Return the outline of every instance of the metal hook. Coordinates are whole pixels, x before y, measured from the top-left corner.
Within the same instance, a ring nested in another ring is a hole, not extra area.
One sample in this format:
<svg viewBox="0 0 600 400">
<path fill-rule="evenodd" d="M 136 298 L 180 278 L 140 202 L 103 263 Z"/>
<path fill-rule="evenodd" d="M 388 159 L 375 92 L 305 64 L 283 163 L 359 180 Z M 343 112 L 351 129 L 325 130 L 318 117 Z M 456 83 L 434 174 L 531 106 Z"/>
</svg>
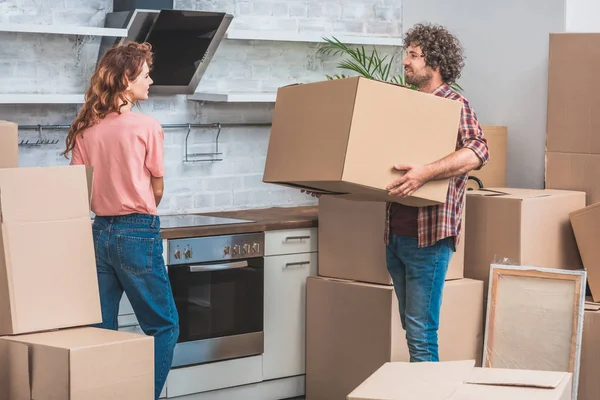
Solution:
<svg viewBox="0 0 600 400">
<path fill-rule="evenodd" d="M 188 157 L 188 150 L 187 152 L 188 144 L 188 140 L 191 130 L 191 124 L 188 123 L 188 129 L 185 140 L 185 150 L 186 148 L 185 157 L 185 162 L 189 162 Z"/>
<path fill-rule="evenodd" d="M 222 153 L 219 153 L 219 138 L 221 131 L 222 126 L 221 125 L 220 123 L 217 123 L 217 129 L 218 129 L 216 137 L 216 153 L 214 154 L 218 155 Z"/>
</svg>

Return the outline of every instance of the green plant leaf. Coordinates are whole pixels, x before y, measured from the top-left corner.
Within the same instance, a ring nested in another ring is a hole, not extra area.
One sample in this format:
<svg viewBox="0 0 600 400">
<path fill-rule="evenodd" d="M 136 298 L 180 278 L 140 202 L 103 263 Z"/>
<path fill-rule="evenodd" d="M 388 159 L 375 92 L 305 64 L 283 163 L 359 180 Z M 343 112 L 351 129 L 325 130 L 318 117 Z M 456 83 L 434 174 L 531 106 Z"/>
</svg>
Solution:
<svg viewBox="0 0 600 400">
<path fill-rule="evenodd" d="M 394 62 L 394 58 L 388 59 L 390 55 L 384 55 L 382 58 L 374 47 L 369 55 L 363 46 L 352 48 L 344 44 L 334 37 L 330 38 L 322 37 L 325 42 L 317 51 L 320 54 L 335 56 L 347 56 L 337 66 L 338 68 L 354 72 L 364 77 L 408 86 L 417 91 L 417 88 L 413 85 L 407 85 L 403 74 L 390 77 L 392 66 Z M 455 82 L 449 85 L 452 89 L 460 93 L 465 90 L 457 83 Z M 332 77 L 326 74 L 327 79 L 342 79 L 348 77 L 343 74 L 337 74 Z"/>
</svg>

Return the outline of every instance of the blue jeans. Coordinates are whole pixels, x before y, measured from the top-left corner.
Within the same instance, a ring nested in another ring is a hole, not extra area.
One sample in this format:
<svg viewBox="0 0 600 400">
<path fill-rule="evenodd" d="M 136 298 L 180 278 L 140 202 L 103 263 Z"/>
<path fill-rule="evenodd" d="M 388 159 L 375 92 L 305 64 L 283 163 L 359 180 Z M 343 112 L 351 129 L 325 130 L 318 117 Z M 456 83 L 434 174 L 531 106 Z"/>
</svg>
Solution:
<svg viewBox="0 0 600 400">
<path fill-rule="evenodd" d="M 145 214 L 133 214 L 125 216 L 107 217 L 97 216 L 93 224 L 93 233 L 103 322 L 96 327 L 115 330 L 119 327 L 117 319 L 120 301 L 124 290 L 128 298 L 144 333 L 154 338 L 155 376 L 155 398 L 158 399 L 170 370 L 175 346 L 179 335 L 179 322 L 171 288 L 162 253 L 163 249 L 159 217 Z"/>
<path fill-rule="evenodd" d="M 406 332 L 406 338 L 411 362 L 439 361 L 438 348 L 438 337 L 439 317 L 442 300 L 442 294 L 447 270 L 453 251 L 453 238 L 444 239 L 429 247 L 417 248 L 417 238 L 398 236 L 390 233 L 390 240 L 386 250 L 386 257 L 387 267 L 392 279 L 398 301 L 401 323 Z"/>
</svg>

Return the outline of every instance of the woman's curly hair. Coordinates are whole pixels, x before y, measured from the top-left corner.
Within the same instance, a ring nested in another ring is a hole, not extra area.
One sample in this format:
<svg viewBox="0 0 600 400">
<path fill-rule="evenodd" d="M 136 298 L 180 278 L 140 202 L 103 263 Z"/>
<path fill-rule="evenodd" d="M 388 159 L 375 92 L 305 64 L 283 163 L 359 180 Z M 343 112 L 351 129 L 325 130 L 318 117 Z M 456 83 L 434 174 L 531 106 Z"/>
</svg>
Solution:
<svg viewBox="0 0 600 400">
<path fill-rule="evenodd" d="M 152 46 L 148 43 L 129 42 L 125 45 L 115 45 L 103 55 L 90 79 L 90 85 L 85 94 L 85 102 L 71 125 L 66 137 L 66 150 L 61 154 L 66 157 L 69 152 L 73 150 L 77 136 L 82 134 L 84 130 L 96 124 L 108 114 L 114 112 L 121 113 L 121 109 L 128 104 L 126 93 L 129 82 L 134 81 L 142 70 L 145 61 L 151 70 L 153 62 Z"/>
<path fill-rule="evenodd" d="M 404 41 L 404 47 L 413 46 L 420 46 L 424 54 L 426 65 L 435 68 L 439 67 L 443 81 L 449 84 L 455 83 L 460 76 L 464 63 L 463 50 L 458 39 L 443 27 L 439 25 L 429 24 L 416 24 L 405 34 Z"/>
</svg>

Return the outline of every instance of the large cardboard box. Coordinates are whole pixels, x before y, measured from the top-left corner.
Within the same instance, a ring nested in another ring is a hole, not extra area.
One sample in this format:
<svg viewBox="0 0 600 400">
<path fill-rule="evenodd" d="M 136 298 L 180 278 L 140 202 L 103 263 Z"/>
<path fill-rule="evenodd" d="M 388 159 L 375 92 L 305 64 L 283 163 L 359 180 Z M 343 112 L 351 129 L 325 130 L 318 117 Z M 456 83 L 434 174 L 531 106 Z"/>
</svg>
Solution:
<svg viewBox="0 0 600 400">
<path fill-rule="evenodd" d="M 490 368 L 473 368 L 473 361 L 461 361 L 433 363 L 404 363 L 396 362 L 384 364 L 348 395 L 348 400 L 389 400 L 393 399 L 460 400 L 474 399 L 483 400 L 571 400 L 572 374 L 564 372 L 496 369 Z"/>
<path fill-rule="evenodd" d="M 600 379 L 598 379 L 600 372 L 600 304 L 595 304 L 590 302 L 586 302 L 584 314 L 584 319 L 583 334 L 581 346 L 581 357 L 579 373 L 578 392 L 577 400 L 598 400 L 600 397 Z"/>
<path fill-rule="evenodd" d="M 566 269 L 581 269 L 582 265 L 569 218 L 569 213 L 585 207 L 585 193 L 559 190 L 543 190 L 504 188 L 492 188 L 485 190 L 467 192 L 466 238 L 465 249 L 465 277 L 484 281 L 486 297 L 491 263 L 503 264 L 526 265 L 540 267 Z"/>
<path fill-rule="evenodd" d="M 547 137 L 546 148 L 548 152 L 554 152 L 584 154 L 600 154 L 600 135 L 598 135 L 598 124 L 600 120 L 600 115 L 594 107 L 598 107 L 597 94 L 600 88 L 600 84 L 597 80 L 597 66 L 600 61 L 600 33 L 552 33 L 549 38 Z M 573 60 L 577 60 L 578 70 L 573 74 Z M 569 79 L 564 78 L 569 75 Z"/>
<path fill-rule="evenodd" d="M 11 122 L 0 120 L 0 168 L 9 168 L 18 167 L 18 128 L 17 124 Z"/>
<path fill-rule="evenodd" d="M 424 205 L 445 203 L 449 179 L 428 182 L 410 197 L 403 199 L 389 195 L 385 188 L 403 173 L 392 170 L 395 164 L 427 164 L 438 160 L 455 151 L 462 103 L 456 101 L 420 92 L 397 85 L 359 77 L 282 87 L 278 89 L 263 180 L 264 182 L 337 194 L 352 194 L 378 201 L 396 201 L 411 205 Z"/>
<path fill-rule="evenodd" d="M 570 220 L 583 265 L 587 272 L 587 281 L 589 285 L 592 297 L 595 302 L 600 302 L 600 248 L 599 244 L 600 232 L 600 203 L 595 204 L 570 213 Z"/>
<path fill-rule="evenodd" d="M 550 33 L 549 49 L 546 160 L 546 188 L 585 191 L 588 205 L 600 202 L 600 182 L 597 178 L 600 173 L 600 135 L 598 135 L 598 126 L 600 115 L 595 108 L 598 104 L 597 95 L 600 85 L 597 81 L 596 65 L 600 62 L 600 33 Z M 572 72 L 573 60 L 578 60 L 577 73 Z M 571 76 L 566 81 L 565 76 Z"/>
<path fill-rule="evenodd" d="M 392 286 L 362 283 L 310 276 L 307 280 L 306 396 L 311 400 L 344 400 L 351 391 L 385 362 L 394 361 L 409 361 L 409 354 L 404 331 L 401 326 L 396 295 Z M 481 363 L 483 340 L 483 282 L 462 279 L 445 282 L 439 332 L 439 354 L 442 361 L 473 359 Z"/>
<path fill-rule="evenodd" d="M 151 336 L 85 327 L 25 335 L 4 337 L 0 338 L 0 400 L 60 399 L 65 400 L 150 400 L 154 398 L 154 342 Z"/>
<path fill-rule="evenodd" d="M 507 135 L 507 126 L 482 125 L 481 127 L 485 137 L 486 137 L 490 156 L 489 162 L 479 170 L 471 171 L 468 175 L 478 178 L 482 182 L 484 187 L 506 187 L 506 181 Z M 479 188 L 476 183 L 470 180 L 468 186 L 470 188 Z"/>
<path fill-rule="evenodd" d="M 319 198 L 319 275 L 328 277 L 391 285 L 392 281 L 386 266 L 386 246 L 384 241 L 386 214 L 386 203 L 347 200 L 342 197 L 326 195 Z M 446 280 L 459 279 L 463 277 L 465 239 L 462 233 L 457 250 L 453 255 L 446 276 Z M 462 231 L 464 232 L 464 218 Z"/>
<path fill-rule="evenodd" d="M 102 321 L 89 206 L 87 174 L 86 168 L 82 166 L 61 167 L 27 168 L 10 168 L 0 169 L 0 334 L 18 334 L 98 323 Z"/>
</svg>

